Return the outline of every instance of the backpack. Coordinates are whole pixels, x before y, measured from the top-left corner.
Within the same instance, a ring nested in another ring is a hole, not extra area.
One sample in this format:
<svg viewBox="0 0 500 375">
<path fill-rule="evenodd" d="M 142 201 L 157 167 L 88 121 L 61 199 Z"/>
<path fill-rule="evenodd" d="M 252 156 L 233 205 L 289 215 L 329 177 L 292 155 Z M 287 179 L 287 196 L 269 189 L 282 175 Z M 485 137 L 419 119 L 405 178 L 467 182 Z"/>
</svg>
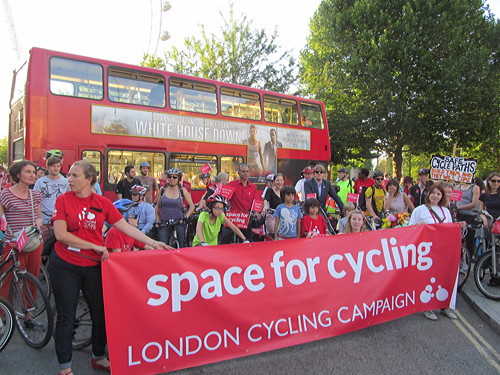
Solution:
<svg viewBox="0 0 500 375">
<path fill-rule="evenodd" d="M 366 206 L 366 192 L 368 188 L 369 187 L 363 186 L 362 189 L 361 193 L 359 196 L 358 201 L 358 205 L 361 211 L 366 211 L 367 207 Z M 372 191 L 372 195 L 374 192 L 375 191 Z M 372 187 L 373 189 L 373 186 Z"/>
</svg>

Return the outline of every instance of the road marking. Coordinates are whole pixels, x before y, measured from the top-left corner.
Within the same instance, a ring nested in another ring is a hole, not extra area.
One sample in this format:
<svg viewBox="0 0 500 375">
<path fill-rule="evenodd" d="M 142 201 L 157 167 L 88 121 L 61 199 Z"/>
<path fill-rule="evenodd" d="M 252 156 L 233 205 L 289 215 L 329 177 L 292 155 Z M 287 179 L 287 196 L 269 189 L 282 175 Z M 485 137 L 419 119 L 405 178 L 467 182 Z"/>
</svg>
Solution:
<svg viewBox="0 0 500 375">
<path fill-rule="evenodd" d="M 465 318 L 459 311 L 455 311 L 457 315 L 463 323 L 479 340 L 484 346 L 488 348 L 493 355 L 500 361 L 500 353 L 497 352 L 481 335 Z"/>
<path fill-rule="evenodd" d="M 487 352 L 481 345 L 468 331 L 465 327 L 466 326 L 470 329 L 479 340 L 493 355 L 495 357 L 500 360 L 499 354 L 486 341 L 466 320 L 456 309 L 455 312 L 459 317 L 462 322 L 455 319 L 452 320 L 453 322 L 462 332 L 476 348 L 481 355 L 500 373 L 500 363 Z"/>
</svg>

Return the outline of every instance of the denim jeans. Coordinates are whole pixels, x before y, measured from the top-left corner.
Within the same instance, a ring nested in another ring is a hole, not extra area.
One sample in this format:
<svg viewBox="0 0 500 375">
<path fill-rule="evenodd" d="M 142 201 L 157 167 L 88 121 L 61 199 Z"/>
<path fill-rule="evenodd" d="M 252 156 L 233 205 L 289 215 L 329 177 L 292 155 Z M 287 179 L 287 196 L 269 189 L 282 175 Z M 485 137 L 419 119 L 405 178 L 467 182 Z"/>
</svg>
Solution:
<svg viewBox="0 0 500 375">
<path fill-rule="evenodd" d="M 82 290 L 88 305 L 92 320 L 92 353 L 95 358 L 100 358 L 104 356 L 106 343 L 106 336 L 101 271 L 101 265 L 84 267 L 71 264 L 60 258 L 55 251 L 51 252 L 49 263 L 49 273 L 54 295 L 57 312 L 57 318 L 54 337 L 56 352 L 60 368 L 71 368 L 73 330 L 75 322 L 75 316 L 80 290 Z"/>
<path fill-rule="evenodd" d="M 178 243 L 179 241 L 179 247 L 181 248 L 185 247 L 186 233 L 186 223 L 180 223 L 175 226 L 175 227 Z M 168 245 L 170 240 L 171 234 L 170 228 L 166 227 L 160 227 L 158 230 L 158 237 L 159 241 L 166 243 Z"/>
</svg>

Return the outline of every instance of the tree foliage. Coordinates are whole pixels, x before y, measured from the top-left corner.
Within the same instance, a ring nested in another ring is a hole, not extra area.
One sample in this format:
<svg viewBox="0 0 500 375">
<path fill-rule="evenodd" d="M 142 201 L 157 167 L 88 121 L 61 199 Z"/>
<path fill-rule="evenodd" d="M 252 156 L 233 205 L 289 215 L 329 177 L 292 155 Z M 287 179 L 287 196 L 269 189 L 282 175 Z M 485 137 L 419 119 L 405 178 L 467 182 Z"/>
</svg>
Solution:
<svg viewBox="0 0 500 375">
<path fill-rule="evenodd" d="M 365 158 L 369 150 L 383 151 L 392 156 L 395 164 L 394 175 L 401 176 L 403 147 L 414 154 L 439 152 L 444 149 L 451 152 L 454 142 L 464 148 L 483 142 L 486 134 L 497 134 L 500 127 L 498 97 L 498 49 L 500 38 L 500 28 L 481 0 L 323 0 L 310 23 L 311 32 L 306 49 L 301 54 L 301 81 L 306 90 L 325 103 L 331 128 L 333 159 L 338 162 L 356 158 Z"/>
<path fill-rule="evenodd" d="M 166 53 L 164 59 L 145 55 L 141 65 L 163 69 L 170 69 L 175 72 L 237 84 L 281 92 L 287 92 L 296 81 L 296 62 L 289 51 L 281 52 L 276 42 L 278 35 L 277 29 L 269 36 L 264 29 L 252 29 L 252 23 L 245 15 L 235 18 L 232 3 L 229 8 L 229 16 L 227 20 L 221 12 L 221 16 L 224 22 L 219 35 L 207 32 L 204 26 L 200 25 L 200 38 L 193 36 L 185 39 L 183 50 L 174 47 Z"/>
<path fill-rule="evenodd" d="M 8 138 L 6 135 L 5 137 L 0 139 L 0 164 L 6 164 L 8 161 Z"/>
</svg>

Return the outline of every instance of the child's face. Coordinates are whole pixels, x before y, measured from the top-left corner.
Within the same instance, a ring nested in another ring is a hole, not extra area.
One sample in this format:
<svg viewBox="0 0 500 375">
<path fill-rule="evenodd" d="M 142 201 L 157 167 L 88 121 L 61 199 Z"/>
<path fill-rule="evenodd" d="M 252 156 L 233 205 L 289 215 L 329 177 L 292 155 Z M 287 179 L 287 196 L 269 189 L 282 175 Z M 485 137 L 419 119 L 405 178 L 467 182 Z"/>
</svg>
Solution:
<svg viewBox="0 0 500 375">
<path fill-rule="evenodd" d="M 313 206 L 309 207 L 309 214 L 312 215 L 317 215 L 319 211 L 319 207 L 317 206 Z"/>
<path fill-rule="evenodd" d="M 353 231 L 360 231 L 363 224 L 363 216 L 360 214 L 353 214 L 351 217 L 350 221 L 351 227 Z"/>
<path fill-rule="evenodd" d="M 285 202 L 288 203 L 293 203 L 295 196 L 294 194 L 286 194 L 285 197 Z"/>
<path fill-rule="evenodd" d="M 212 211 L 213 215 L 216 217 L 220 217 L 224 211 L 224 205 L 221 203 L 216 203 L 213 208 Z"/>
</svg>

